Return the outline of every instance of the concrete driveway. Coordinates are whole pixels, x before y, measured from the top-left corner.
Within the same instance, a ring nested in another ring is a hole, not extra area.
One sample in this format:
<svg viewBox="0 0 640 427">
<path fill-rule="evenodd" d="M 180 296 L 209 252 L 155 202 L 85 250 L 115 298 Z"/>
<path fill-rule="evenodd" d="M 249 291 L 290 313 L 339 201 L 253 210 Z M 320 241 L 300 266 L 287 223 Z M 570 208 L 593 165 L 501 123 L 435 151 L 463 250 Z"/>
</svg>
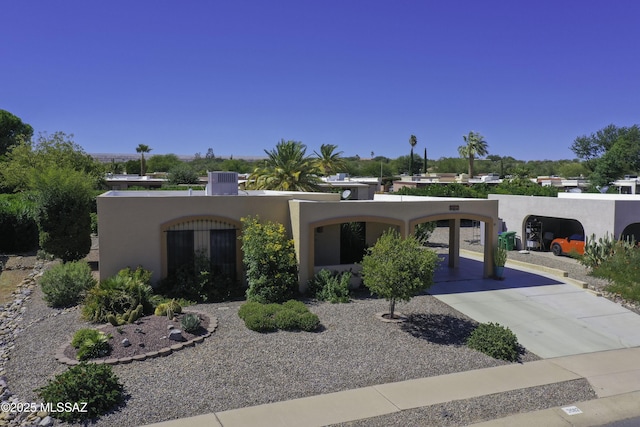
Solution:
<svg viewBox="0 0 640 427">
<path fill-rule="evenodd" d="M 460 257 L 460 267 L 450 270 L 444 260 L 435 276 L 435 283 L 428 291 L 432 295 L 478 322 L 496 322 L 511 329 L 516 335 L 520 344 L 542 358 L 549 358 L 640 346 L 640 316 L 605 298 L 596 295 L 573 284 L 563 282 L 562 278 L 524 267 L 507 265 L 504 280 L 482 279 L 482 263 L 475 259 Z"/>
</svg>

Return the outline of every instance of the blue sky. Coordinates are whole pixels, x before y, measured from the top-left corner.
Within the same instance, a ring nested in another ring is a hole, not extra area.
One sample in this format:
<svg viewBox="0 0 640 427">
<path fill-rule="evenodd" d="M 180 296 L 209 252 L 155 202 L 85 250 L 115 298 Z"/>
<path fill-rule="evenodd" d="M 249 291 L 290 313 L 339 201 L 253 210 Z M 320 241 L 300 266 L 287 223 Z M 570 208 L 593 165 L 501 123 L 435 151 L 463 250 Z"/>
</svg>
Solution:
<svg viewBox="0 0 640 427">
<path fill-rule="evenodd" d="M 106 1 L 3 1 L 0 22 L 0 107 L 22 118 L 38 132 L 66 131 L 89 153 L 134 153 L 138 143 L 150 145 L 153 154 L 204 154 L 210 146 L 217 156 L 261 156 L 281 139 L 303 141 L 311 153 L 323 144 L 334 144 L 348 156 L 369 157 L 371 152 L 393 158 L 409 153 L 409 135 L 417 135 L 419 154 L 426 146 L 429 158 L 454 157 L 468 131 L 479 131 L 489 144 L 489 153 L 523 160 L 564 159 L 575 157 L 569 148 L 576 136 L 592 133 L 611 123 L 622 127 L 640 123 L 640 24 L 640 2 L 635 0 L 485 1 L 372 0 L 274 1 L 252 0 L 215 1 L 115 0 Z"/>
</svg>

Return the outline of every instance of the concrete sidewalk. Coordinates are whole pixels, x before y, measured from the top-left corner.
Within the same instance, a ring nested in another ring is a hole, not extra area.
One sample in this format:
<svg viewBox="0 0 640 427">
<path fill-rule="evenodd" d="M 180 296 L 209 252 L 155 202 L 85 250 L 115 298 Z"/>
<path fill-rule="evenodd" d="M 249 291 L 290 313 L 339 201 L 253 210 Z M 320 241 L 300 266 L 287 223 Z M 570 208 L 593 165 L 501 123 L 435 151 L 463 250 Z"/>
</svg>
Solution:
<svg viewBox="0 0 640 427">
<path fill-rule="evenodd" d="M 202 426 L 241 427 L 249 426 L 276 427 L 322 426 L 364 419 L 420 407 L 584 378 L 590 383 L 599 399 L 577 403 L 566 408 L 555 408 L 516 415 L 476 424 L 483 427 L 522 426 L 595 426 L 619 420 L 640 416 L 640 316 L 582 289 L 555 272 L 537 271 L 533 265 L 529 267 L 512 263 L 503 282 L 482 278 L 478 260 L 462 259 L 460 269 L 437 272 L 436 283 L 430 292 L 443 301 L 480 322 L 495 321 L 512 328 L 523 346 L 546 359 L 522 364 L 515 364 L 379 385 L 286 401 L 225 411 L 154 424 L 155 427 Z"/>
<path fill-rule="evenodd" d="M 617 420 L 640 416 L 640 366 L 637 362 L 640 358 L 640 348 L 633 348 L 557 358 L 477 370 L 387 384 L 220 412 L 154 424 L 153 427 L 197 427 L 201 426 L 242 427 L 258 426 L 265 427 L 280 427 L 321 426 L 363 419 L 424 406 L 548 384 L 586 378 L 595 390 L 599 399 L 577 403 L 570 409 L 555 408 L 507 417 L 478 424 L 484 427 L 513 426 L 564 426 L 571 425 L 580 426 L 599 425 Z"/>
</svg>

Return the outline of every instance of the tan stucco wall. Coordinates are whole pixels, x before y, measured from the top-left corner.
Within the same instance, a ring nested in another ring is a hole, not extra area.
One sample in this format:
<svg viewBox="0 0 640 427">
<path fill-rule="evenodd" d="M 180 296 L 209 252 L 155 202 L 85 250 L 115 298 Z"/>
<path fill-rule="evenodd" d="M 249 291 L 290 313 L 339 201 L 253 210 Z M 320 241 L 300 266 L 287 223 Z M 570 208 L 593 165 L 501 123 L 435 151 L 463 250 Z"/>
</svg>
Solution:
<svg viewBox="0 0 640 427">
<path fill-rule="evenodd" d="M 417 224 L 428 221 L 444 219 L 450 219 L 454 235 L 451 240 L 449 266 L 456 267 L 459 253 L 459 230 L 460 219 L 476 219 L 485 222 L 485 234 L 484 273 L 486 277 L 493 275 L 493 249 L 497 244 L 498 201 L 473 199 L 425 198 L 421 197 L 395 196 L 380 197 L 376 194 L 376 199 L 371 201 L 354 201 L 318 202 L 292 199 L 289 203 L 292 216 L 293 236 L 296 243 L 296 253 L 299 264 L 301 290 L 305 287 L 308 280 L 314 273 L 314 260 L 316 259 L 315 230 L 318 227 L 354 221 L 363 221 L 377 225 L 367 228 L 367 242 L 371 238 L 369 228 L 374 228 L 371 233 L 380 233 L 392 225 L 405 237 L 412 232 Z M 324 254 L 318 258 L 325 258 Z"/>
<path fill-rule="evenodd" d="M 153 272 L 152 281 L 156 282 L 162 277 L 163 263 L 162 251 L 164 238 L 162 231 L 163 225 L 192 217 L 213 217 L 237 222 L 243 217 L 250 215 L 259 215 L 261 219 L 282 223 L 291 233 L 291 224 L 287 201 L 294 197 L 307 197 L 313 200 L 339 200 L 339 195 L 324 193 L 296 193 L 292 192 L 270 193 L 261 192 L 238 196 L 206 196 L 198 195 L 188 196 L 186 191 L 167 192 L 157 191 L 153 192 L 109 192 L 97 197 L 100 256 L 100 280 L 115 274 L 121 269 L 128 266 L 135 267 L 140 265 Z"/>
<path fill-rule="evenodd" d="M 339 237 L 338 224 L 352 221 L 364 221 L 368 223 L 366 241 L 372 245 L 380 234 L 389 227 L 394 227 L 405 237 L 421 222 L 443 219 L 449 219 L 453 229 L 450 241 L 449 264 L 452 268 L 457 265 L 460 219 L 475 219 L 485 222 L 485 258 L 484 276 L 493 274 L 493 248 L 497 243 L 498 202 L 494 200 L 431 198 L 400 196 L 382 197 L 378 200 L 360 201 L 339 201 L 340 194 L 287 192 L 248 192 L 235 196 L 217 196 L 189 195 L 185 191 L 173 192 L 156 191 L 152 192 L 109 192 L 97 197 L 98 211 L 101 279 L 114 275 L 122 268 L 141 266 L 152 271 L 154 283 L 162 278 L 165 260 L 164 247 L 164 230 L 171 224 L 194 217 L 213 218 L 237 225 L 241 218 L 250 215 L 258 215 L 261 219 L 283 223 L 294 240 L 300 273 L 300 286 L 303 291 L 314 270 L 316 228 L 323 226 L 328 230 L 328 239 Z M 336 255 L 319 254 L 317 259 L 334 260 Z"/>
</svg>

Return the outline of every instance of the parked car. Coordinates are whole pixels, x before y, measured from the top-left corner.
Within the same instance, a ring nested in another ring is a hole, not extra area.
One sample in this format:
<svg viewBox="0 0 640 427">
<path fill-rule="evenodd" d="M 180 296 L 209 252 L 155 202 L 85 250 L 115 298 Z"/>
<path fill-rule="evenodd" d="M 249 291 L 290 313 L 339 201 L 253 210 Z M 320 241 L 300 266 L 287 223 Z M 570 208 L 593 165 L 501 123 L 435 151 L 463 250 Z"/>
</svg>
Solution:
<svg viewBox="0 0 640 427">
<path fill-rule="evenodd" d="M 550 248 L 553 254 L 557 256 L 574 253 L 580 255 L 584 255 L 584 236 L 580 235 L 572 235 L 565 238 L 557 238 L 553 239 L 551 243 Z"/>
</svg>

